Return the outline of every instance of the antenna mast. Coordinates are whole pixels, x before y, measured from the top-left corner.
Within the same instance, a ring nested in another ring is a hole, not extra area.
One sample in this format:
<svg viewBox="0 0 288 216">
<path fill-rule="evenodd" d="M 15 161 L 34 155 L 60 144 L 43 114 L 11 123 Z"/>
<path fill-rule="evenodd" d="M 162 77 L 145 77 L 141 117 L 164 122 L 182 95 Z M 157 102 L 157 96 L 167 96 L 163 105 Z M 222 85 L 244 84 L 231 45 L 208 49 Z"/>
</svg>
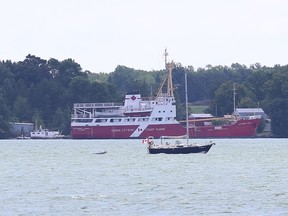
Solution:
<svg viewBox="0 0 288 216">
<path fill-rule="evenodd" d="M 165 64 L 164 66 L 167 70 L 167 59 L 168 53 L 166 48 L 163 55 L 165 56 Z"/>
<path fill-rule="evenodd" d="M 187 82 L 187 74 L 185 71 L 185 103 L 186 107 L 185 105 L 186 111 L 186 140 L 188 146 L 189 143 L 189 125 L 188 116 L 189 118 L 188 113 L 188 97 Z"/>
<path fill-rule="evenodd" d="M 233 92 L 233 109 L 235 115 L 236 107 L 236 87 L 234 86 L 236 86 L 234 82 L 233 84 L 233 90 L 232 88 Z"/>
<path fill-rule="evenodd" d="M 168 55 L 166 48 L 165 50 L 165 62 L 166 68 L 168 72 L 167 83 L 167 92 L 168 96 L 172 96 L 173 97 L 174 95 L 173 90 L 174 90 L 173 88 L 172 77 L 173 61 L 169 62 L 168 63 L 166 58 Z"/>
<path fill-rule="evenodd" d="M 167 71 L 166 77 L 165 78 L 160 86 L 158 91 L 157 96 L 158 98 L 161 94 L 162 96 L 162 89 L 165 83 L 167 82 L 167 96 L 174 96 L 174 91 L 172 79 L 172 75 L 173 63 L 174 65 L 173 61 L 169 62 L 168 61 L 167 59 L 168 53 L 166 48 L 164 53 L 165 59 L 165 67 Z"/>
</svg>

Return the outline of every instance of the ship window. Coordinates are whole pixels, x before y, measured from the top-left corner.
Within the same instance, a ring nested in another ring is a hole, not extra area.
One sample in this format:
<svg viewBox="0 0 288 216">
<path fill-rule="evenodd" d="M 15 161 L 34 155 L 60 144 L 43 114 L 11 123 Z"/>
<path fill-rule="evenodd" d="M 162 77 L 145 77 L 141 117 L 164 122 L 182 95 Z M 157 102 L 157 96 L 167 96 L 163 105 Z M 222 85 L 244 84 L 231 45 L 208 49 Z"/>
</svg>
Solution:
<svg viewBox="0 0 288 216">
<path fill-rule="evenodd" d="M 150 119 L 148 118 L 139 118 L 138 121 L 143 122 L 148 121 Z"/>
<path fill-rule="evenodd" d="M 122 120 L 120 119 L 111 119 L 110 122 L 120 122 Z"/>
<path fill-rule="evenodd" d="M 152 121 L 162 121 L 163 118 L 152 118 Z"/>
<path fill-rule="evenodd" d="M 107 119 L 96 119 L 95 122 L 107 122 Z"/>
<path fill-rule="evenodd" d="M 75 122 L 83 122 L 88 123 L 93 121 L 93 119 L 76 119 Z"/>
<path fill-rule="evenodd" d="M 123 121 L 128 122 L 134 122 L 135 120 L 135 118 L 131 118 L 129 119 L 130 118 L 126 119 Z"/>
</svg>

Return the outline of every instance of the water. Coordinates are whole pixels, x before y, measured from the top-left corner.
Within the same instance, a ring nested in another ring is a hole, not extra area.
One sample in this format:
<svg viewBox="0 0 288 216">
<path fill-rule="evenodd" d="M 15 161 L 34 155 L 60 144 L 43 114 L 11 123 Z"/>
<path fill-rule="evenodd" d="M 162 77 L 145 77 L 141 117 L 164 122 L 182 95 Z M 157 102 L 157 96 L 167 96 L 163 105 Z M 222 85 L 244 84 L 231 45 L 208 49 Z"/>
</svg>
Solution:
<svg viewBox="0 0 288 216">
<path fill-rule="evenodd" d="M 288 139 L 215 139 L 216 145 L 212 147 L 209 153 L 205 154 L 173 155 L 149 155 L 140 140 L 0 140 L 1 187 L 0 202 L 0 215 L 101 215 L 209 215 L 288 215 L 288 176 L 287 172 L 288 156 Z M 108 151 L 103 155 L 94 154 L 101 151 Z M 198 140 L 203 143 L 207 140 Z"/>
</svg>

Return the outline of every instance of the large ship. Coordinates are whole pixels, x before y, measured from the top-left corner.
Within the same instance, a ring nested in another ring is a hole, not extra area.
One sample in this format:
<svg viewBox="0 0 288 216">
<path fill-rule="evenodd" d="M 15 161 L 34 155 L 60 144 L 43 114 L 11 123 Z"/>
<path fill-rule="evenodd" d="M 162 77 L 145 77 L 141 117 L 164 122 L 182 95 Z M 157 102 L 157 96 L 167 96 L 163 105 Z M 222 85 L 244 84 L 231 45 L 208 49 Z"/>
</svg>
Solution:
<svg viewBox="0 0 288 216">
<path fill-rule="evenodd" d="M 154 98 L 142 98 L 139 92 L 131 92 L 126 94 L 124 103 L 76 103 L 73 107 L 73 112 L 71 120 L 71 133 L 70 135 L 72 139 L 144 139 L 148 137 L 160 138 L 162 136 L 180 136 L 186 134 L 186 127 L 181 122 L 176 120 L 176 102 L 174 96 L 174 89 L 172 79 L 172 71 L 174 63 L 167 61 L 167 52 L 165 49 L 165 65 L 167 72 L 166 76 L 161 84 L 157 94 Z M 246 137 L 252 137 L 256 135 L 256 131 L 261 119 L 255 117 L 250 117 L 248 118 L 235 119 L 227 121 L 221 125 L 213 126 L 212 124 L 208 125 L 200 125 L 189 123 L 189 136 L 192 138 L 213 138 Z M 165 91 L 164 90 L 164 85 L 166 86 Z"/>
</svg>

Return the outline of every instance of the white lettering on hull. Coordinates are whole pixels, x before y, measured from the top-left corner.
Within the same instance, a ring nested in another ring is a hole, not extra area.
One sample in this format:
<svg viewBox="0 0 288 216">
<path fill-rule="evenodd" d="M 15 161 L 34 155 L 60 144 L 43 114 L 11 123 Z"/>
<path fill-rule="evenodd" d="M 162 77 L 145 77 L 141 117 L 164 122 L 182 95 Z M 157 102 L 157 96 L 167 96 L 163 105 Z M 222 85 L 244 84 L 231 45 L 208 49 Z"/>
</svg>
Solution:
<svg viewBox="0 0 288 216">
<path fill-rule="evenodd" d="M 133 132 L 134 130 L 135 129 L 124 128 L 122 129 L 111 129 L 111 132 L 115 133 L 116 132 Z"/>
<path fill-rule="evenodd" d="M 136 138 L 139 137 L 142 132 L 148 127 L 149 123 L 141 123 L 136 130 L 132 133 L 130 137 L 132 138 Z"/>
</svg>

